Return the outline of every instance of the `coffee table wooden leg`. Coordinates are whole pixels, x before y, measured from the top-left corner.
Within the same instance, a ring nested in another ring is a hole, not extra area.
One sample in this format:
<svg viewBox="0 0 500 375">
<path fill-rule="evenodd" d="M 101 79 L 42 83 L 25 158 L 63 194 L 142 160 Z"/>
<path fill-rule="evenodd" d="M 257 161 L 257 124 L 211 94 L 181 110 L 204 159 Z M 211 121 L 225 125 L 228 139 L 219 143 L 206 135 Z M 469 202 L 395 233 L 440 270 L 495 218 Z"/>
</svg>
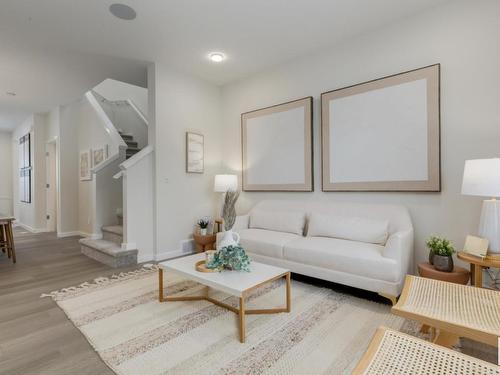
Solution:
<svg viewBox="0 0 500 375">
<path fill-rule="evenodd" d="M 290 272 L 286 274 L 286 312 L 290 312 L 291 310 L 291 276 Z"/>
<path fill-rule="evenodd" d="M 245 299 L 244 295 L 240 297 L 239 308 L 240 306 L 239 313 L 239 324 L 240 342 L 243 343 L 245 342 Z"/>
<path fill-rule="evenodd" d="M 163 302 L 164 299 L 163 294 L 163 269 L 159 268 L 158 272 L 159 282 L 159 302 Z"/>
</svg>

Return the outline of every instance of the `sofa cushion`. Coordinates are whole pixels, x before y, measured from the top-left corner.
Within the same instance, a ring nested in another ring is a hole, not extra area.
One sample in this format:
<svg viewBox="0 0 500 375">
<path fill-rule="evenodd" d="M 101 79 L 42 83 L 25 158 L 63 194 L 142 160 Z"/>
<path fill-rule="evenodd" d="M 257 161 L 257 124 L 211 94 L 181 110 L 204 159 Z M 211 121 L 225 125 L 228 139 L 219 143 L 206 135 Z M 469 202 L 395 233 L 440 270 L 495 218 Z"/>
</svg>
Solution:
<svg viewBox="0 0 500 375">
<path fill-rule="evenodd" d="M 387 242 L 389 224 L 387 220 L 379 220 L 366 218 L 331 215 L 313 212 L 310 216 L 307 235 L 313 237 L 329 237 L 383 245 Z"/>
<path fill-rule="evenodd" d="M 379 245 L 332 238 L 320 237 L 307 237 L 303 238 L 299 238 L 287 243 L 284 248 L 284 259 L 300 263 L 329 269 L 390 282 L 397 282 L 401 277 L 398 265 L 395 260 L 383 257 L 383 253 L 384 247 Z"/>
<path fill-rule="evenodd" d="M 237 232 L 240 234 L 240 244 L 247 252 L 277 258 L 283 258 L 283 246 L 290 241 L 300 238 L 300 236 L 289 233 L 272 231 L 260 229 L 244 229 Z"/>
<path fill-rule="evenodd" d="M 275 212 L 271 211 L 253 210 L 250 215 L 249 227 L 252 228 L 264 229 L 272 231 L 285 232 L 299 235 L 303 235 L 306 217 L 305 213 L 300 212 L 278 211 Z"/>
</svg>

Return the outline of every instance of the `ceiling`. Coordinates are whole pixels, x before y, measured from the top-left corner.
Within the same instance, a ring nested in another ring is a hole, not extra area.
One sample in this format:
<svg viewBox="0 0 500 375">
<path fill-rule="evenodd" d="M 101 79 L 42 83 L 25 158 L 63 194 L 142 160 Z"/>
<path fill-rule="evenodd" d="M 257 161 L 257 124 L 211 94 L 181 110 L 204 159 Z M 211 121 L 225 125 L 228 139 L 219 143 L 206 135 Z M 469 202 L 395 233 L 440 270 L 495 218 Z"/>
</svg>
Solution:
<svg viewBox="0 0 500 375">
<path fill-rule="evenodd" d="M 49 110 L 57 105 L 76 99 L 84 92 L 107 77 L 141 85 L 145 84 L 145 61 L 161 61 L 187 73 L 198 76 L 219 85 L 240 79 L 251 74 L 335 44 L 342 40 L 377 28 L 383 25 L 428 9 L 448 0 L 188 0 L 1 0 L 0 6 L 0 130 L 24 119 L 29 113 Z M 134 7 L 138 17 L 131 22 L 115 18 L 108 11 L 109 4 L 121 2 Z M 208 61 L 209 51 L 223 51 L 228 59 L 219 64 Z M 4 95 L 8 90 L 18 93 L 15 97 Z"/>
</svg>

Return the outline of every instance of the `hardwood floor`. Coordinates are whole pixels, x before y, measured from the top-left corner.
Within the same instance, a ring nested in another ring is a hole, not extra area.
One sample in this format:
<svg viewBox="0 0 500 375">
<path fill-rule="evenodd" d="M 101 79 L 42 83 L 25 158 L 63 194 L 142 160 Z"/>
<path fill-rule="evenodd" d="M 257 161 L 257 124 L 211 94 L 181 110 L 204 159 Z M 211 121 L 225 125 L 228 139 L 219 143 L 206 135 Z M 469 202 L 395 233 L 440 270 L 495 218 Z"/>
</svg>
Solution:
<svg viewBox="0 0 500 375">
<path fill-rule="evenodd" d="M 94 351 L 88 342 L 50 298 L 40 298 L 41 294 L 82 283 L 100 276 L 110 275 L 118 271 L 95 261 L 81 254 L 78 242 L 79 237 L 70 237 L 59 240 L 54 233 L 31 234 L 17 227 L 14 233 L 18 263 L 14 264 L 0 251 L 0 374 L 94 374 L 113 374 Z"/>
</svg>

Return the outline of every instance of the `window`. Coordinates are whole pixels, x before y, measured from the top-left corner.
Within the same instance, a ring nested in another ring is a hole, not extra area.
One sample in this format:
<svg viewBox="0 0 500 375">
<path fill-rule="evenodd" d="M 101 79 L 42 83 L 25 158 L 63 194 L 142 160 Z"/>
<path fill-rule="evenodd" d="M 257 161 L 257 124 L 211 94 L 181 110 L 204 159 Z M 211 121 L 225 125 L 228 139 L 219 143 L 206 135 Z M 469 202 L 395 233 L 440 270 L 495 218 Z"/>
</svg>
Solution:
<svg viewBox="0 0 500 375">
<path fill-rule="evenodd" d="M 31 203 L 31 139 L 29 133 L 19 139 L 19 196 L 20 201 L 26 203 Z"/>
</svg>

